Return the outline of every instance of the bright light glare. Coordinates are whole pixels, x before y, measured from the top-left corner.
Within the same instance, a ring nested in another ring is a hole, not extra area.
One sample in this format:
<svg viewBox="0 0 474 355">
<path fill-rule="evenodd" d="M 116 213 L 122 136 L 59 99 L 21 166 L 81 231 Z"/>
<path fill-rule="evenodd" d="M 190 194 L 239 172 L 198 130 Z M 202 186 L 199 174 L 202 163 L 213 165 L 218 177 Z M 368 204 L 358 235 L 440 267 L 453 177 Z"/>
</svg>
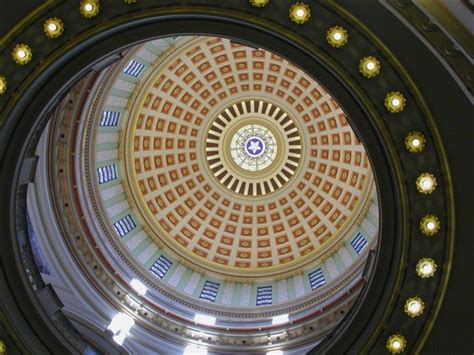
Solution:
<svg viewBox="0 0 474 355">
<path fill-rule="evenodd" d="M 333 34 L 333 38 L 336 40 L 340 40 L 342 38 L 342 34 L 340 32 L 336 32 Z"/>
<path fill-rule="evenodd" d="M 272 324 L 274 325 L 281 324 L 289 322 L 289 315 L 287 314 L 282 315 L 276 316 L 272 318 Z"/>
<path fill-rule="evenodd" d="M 421 309 L 421 304 L 419 302 L 415 301 L 409 304 L 409 309 L 412 313 L 416 313 L 420 311 Z"/>
<path fill-rule="evenodd" d="M 200 348 L 190 345 L 188 345 L 185 349 L 183 353 L 183 355 L 207 355 L 207 349 L 205 348 Z"/>
<path fill-rule="evenodd" d="M 200 314 L 196 314 L 194 318 L 194 320 L 197 324 L 198 323 L 206 325 L 215 325 L 216 321 L 216 318 L 211 316 Z"/>
<path fill-rule="evenodd" d="M 422 181 L 422 184 L 423 188 L 427 189 L 431 188 L 433 184 L 431 180 L 430 179 L 426 179 Z"/>
<path fill-rule="evenodd" d="M 131 328 L 134 324 L 134 319 L 128 315 L 124 313 L 118 313 L 112 320 L 108 327 L 106 328 L 108 329 L 115 335 L 121 335 L 126 336 L 129 332 Z"/>
<path fill-rule="evenodd" d="M 148 289 L 142 282 L 137 279 L 133 279 L 130 284 L 133 289 L 141 296 L 145 295 Z"/>
<path fill-rule="evenodd" d="M 126 337 L 126 334 L 122 333 L 121 333 L 118 335 L 113 336 L 113 339 L 117 344 L 122 345 Z"/>
<path fill-rule="evenodd" d="M 428 264 L 423 265 L 422 271 L 426 274 L 428 274 L 432 272 L 433 271 L 433 267 L 431 263 L 426 263 Z"/>
<path fill-rule="evenodd" d="M 93 6 L 91 4 L 87 3 L 86 5 L 85 3 L 84 9 L 89 12 L 93 10 Z"/>
<path fill-rule="evenodd" d="M 305 13 L 306 12 L 302 9 L 298 9 L 296 12 L 296 15 L 299 17 L 303 17 Z"/>
</svg>

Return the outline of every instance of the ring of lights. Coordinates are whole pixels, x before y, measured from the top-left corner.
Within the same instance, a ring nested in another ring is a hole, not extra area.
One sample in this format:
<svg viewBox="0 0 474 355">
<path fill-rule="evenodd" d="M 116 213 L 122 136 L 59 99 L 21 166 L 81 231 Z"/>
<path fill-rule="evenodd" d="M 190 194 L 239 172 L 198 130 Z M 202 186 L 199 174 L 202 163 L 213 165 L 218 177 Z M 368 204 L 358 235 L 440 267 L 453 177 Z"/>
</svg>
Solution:
<svg viewBox="0 0 474 355">
<path fill-rule="evenodd" d="M 211 122 L 206 139 L 205 154 L 210 169 L 214 177 L 229 190 L 239 194 L 255 196 L 265 195 L 277 191 L 287 183 L 297 171 L 302 153 L 301 139 L 296 125 L 283 110 L 276 106 L 261 100 L 247 100 L 235 104 L 224 110 Z M 265 145 L 267 149 L 271 148 L 273 143 L 276 149 L 270 151 L 263 166 L 258 168 L 258 158 L 253 158 L 245 152 L 245 146 L 255 135 L 255 127 L 268 131 Z M 240 143 L 241 147 L 237 146 L 239 135 L 241 131 L 250 128 L 252 132 L 242 138 Z M 233 153 L 240 148 L 240 156 Z M 277 148 L 279 153 L 277 158 L 276 152 Z M 246 158 L 251 163 L 246 163 Z"/>
<path fill-rule="evenodd" d="M 51 42 L 40 49 L 33 48 L 36 54 L 33 58 L 33 63 L 40 58 L 46 58 L 43 64 L 52 70 L 48 73 L 30 70 L 26 67 L 17 73 L 20 79 L 8 79 L 7 95 L 1 98 L 5 115 L 4 117 L 10 128 L 1 133 L 16 140 L 32 144 L 27 151 L 14 147 L 9 150 L 5 161 L 16 173 L 13 178 L 2 176 L 2 185 L 8 190 L 11 185 L 16 193 L 19 189 L 18 174 L 25 163 L 25 159 L 31 155 L 33 147 L 38 135 L 32 137 L 33 131 L 42 128 L 32 123 L 41 121 L 44 125 L 47 117 L 35 114 L 34 116 L 22 115 L 26 107 L 44 108 L 44 102 L 49 103 L 58 91 L 74 71 L 64 72 L 60 79 L 51 80 L 39 94 L 38 87 L 30 84 L 43 81 L 46 77 L 51 77 L 54 71 L 61 72 L 60 66 L 69 61 L 76 64 L 85 57 L 78 56 L 73 60 L 75 53 L 64 47 L 62 54 L 68 54 L 61 58 L 50 55 L 60 48 L 63 42 L 59 41 L 54 44 Z M 423 131 L 431 149 L 423 152 L 425 159 L 422 164 L 425 169 L 435 173 L 445 183 L 450 181 L 449 171 L 444 153 L 432 118 L 415 86 L 404 71 L 402 67 L 386 48 L 362 26 L 335 5 L 329 3 L 329 9 L 322 5 L 318 10 L 326 13 L 333 23 L 335 17 L 345 27 L 357 33 L 365 33 L 375 44 L 374 48 L 370 43 L 364 43 L 359 50 L 364 51 L 371 49 L 383 56 L 391 57 L 391 62 L 383 63 L 383 68 L 392 68 L 397 72 L 401 72 L 408 83 L 407 88 L 391 76 L 392 84 L 407 89 L 407 107 L 412 109 L 405 112 L 405 119 L 401 121 L 382 115 L 390 124 L 382 129 L 384 132 L 381 139 L 388 151 L 389 160 L 399 167 L 397 174 L 411 178 L 416 178 L 402 168 L 399 163 L 400 159 L 409 166 L 413 166 L 414 156 L 406 154 L 402 145 L 394 147 L 391 141 L 401 142 L 413 127 L 418 131 Z M 416 208 L 411 208 L 412 220 L 418 221 L 428 212 L 436 212 L 442 218 L 441 224 L 442 228 L 435 238 L 428 241 L 420 238 L 418 226 L 409 233 L 403 234 L 403 242 L 398 243 L 397 256 L 393 262 L 392 271 L 377 264 L 377 269 L 395 275 L 398 271 L 396 266 L 401 264 L 401 254 L 410 266 L 405 272 L 409 275 L 415 272 L 414 266 L 421 257 L 435 254 L 439 255 L 438 264 L 450 265 L 453 235 L 452 187 L 443 188 L 441 184 L 436 195 L 437 202 L 431 206 L 431 211 L 426 211 L 425 206 L 420 203 L 420 199 L 432 201 L 432 196 L 418 196 L 415 191 L 408 191 Z M 392 299 L 391 306 L 384 313 L 385 317 L 374 319 L 370 326 L 373 337 L 363 336 L 354 346 L 360 345 L 359 349 L 363 348 L 367 349 L 371 348 L 384 349 L 386 341 L 392 333 L 401 327 L 405 328 L 405 335 L 421 332 L 420 340 L 408 339 L 408 349 L 418 349 L 422 346 L 431 324 L 436 316 L 447 284 L 448 271 L 443 269 L 437 272 L 435 276 L 424 284 L 439 285 L 439 289 L 422 287 L 427 296 L 437 301 L 432 305 L 427 305 L 428 316 L 423 321 L 416 324 L 407 318 L 402 318 L 404 300 L 398 299 L 399 290 L 403 290 L 402 296 L 414 292 L 422 292 L 419 287 L 402 283 L 401 276 L 397 278 L 396 287 L 390 287 L 385 291 Z M 374 82 L 368 83 L 361 80 L 348 78 L 342 69 L 350 58 L 342 53 L 334 53 L 333 62 L 337 62 L 334 67 L 340 77 L 344 77 L 356 87 L 362 87 L 376 98 L 381 96 L 376 94 L 380 89 Z M 83 23 L 78 27 L 73 25 L 77 18 L 76 4 L 66 3 L 57 6 L 64 10 L 65 16 L 63 20 L 66 26 L 71 25 L 70 34 L 73 37 L 83 31 L 83 26 L 96 25 L 103 20 L 99 17 L 88 24 Z M 8 50 L 14 47 L 13 40 L 28 39 L 28 32 L 6 37 L 8 46 L 2 48 L 2 66 L 6 72 L 17 72 L 15 65 L 7 60 Z M 109 31 L 120 23 L 134 25 L 128 18 L 116 19 L 122 14 L 126 13 L 128 8 L 117 7 L 101 8 L 108 16 L 115 17 L 115 22 L 108 27 Z M 16 204 L 14 219 L 21 220 L 24 204 L 21 195 L 17 196 L 9 195 L 11 199 L 3 210 L 9 211 L 9 205 Z M 380 107 L 380 100 L 372 104 L 364 94 L 359 92 L 359 100 L 372 113 L 384 111 Z M 297 39 L 300 44 L 307 44 L 304 35 L 309 29 L 318 33 L 309 21 L 304 30 L 296 27 L 292 28 L 291 34 L 294 39 L 294 32 L 298 33 Z M 222 16 L 238 18 L 243 23 L 249 21 L 249 14 L 239 17 L 235 12 L 222 9 Z M 93 28 L 84 36 L 91 38 L 100 34 L 104 37 L 109 34 L 112 39 L 112 33 L 106 33 L 103 28 Z M 266 29 L 286 36 L 290 34 L 275 23 L 270 26 L 265 23 Z M 366 303 L 363 307 L 361 300 L 352 314 L 352 318 L 358 318 L 362 323 L 360 309 L 370 307 Z M 101 50 L 94 54 L 96 58 L 113 50 L 118 42 L 113 45 L 99 47 Z M 324 62 L 329 63 L 312 45 L 323 46 L 322 42 L 313 43 L 307 47 Z M 40 11 L 33 14 L 31 18 L 24 22 L 26 27 L 44 13 Z M 282 21 L 287 17 L 277 18 L 283 14 L 271 12 L 275 18 L 268 17 L 269 21 Z M 395 179 L 400 190 L 406 190 L 399 175 Z M 332 341 L 341 340 L 342 328 L 332 337 Z M 407 231 L 408 214 L 401 216 L 404 226 Z M 358 331 L 344 333 L 351 334 L 352 341 L 362 333 Z M 410 255 L 407 249 L 409 243 L 424 246 L 419 248 L 410 248 Z M 160 11 L 148 14 L 143 10 L 142 17 L 156 16 Z M 12 91 L 17 93 L 14 103 L 8 100 Z M 18 123 L 19 129 L 12 133 L 11 122 Z M 384 227 L 382 246 L 386 241 L 389 234 Z M 341 94 L 341 98 L 347 106 L 351 106 L 347 99 L 347 95 Z M 383 172 L 374 164 L 380 180 L 383 176 Z M 9 213 L 4 219 L 6 224 L 11 222 Z M 12 246 L 12 257 L 16 255 L 17 248 Z M 12 226 L 12 231 L 19 232 L 20 227 Z M 177 10 L 169 7 L 165 9 L 167 13 Z M 16 243 L 16 236 L 13 234 L 11 244 Z M 248 13 L 256 14 L 260 10 L 254 9 Z M 2 144 L 8 144 L 9 139 L 2 139 Z M 41 9 L 46 10 L 52 4 L 48 4 Z M 200 14 L 208 17 L 208 10 Z M 261 37 L 255 36 L 254 41 L 260 41 Z M 446 250 L 445 254 L 436 253 L 440 250 Z M 334 14 L 335 10 L 341 13 L 340 17 Z M 386 201 L 383 194 L 382 209 Z M 365 292 L 362 300 L 371 292 Z M 24 288 L 28 290 L 26 278 Z M 75 68 L 72 63 L 67 69 Z M 92 43 L 82 45 L 93 47 Z M 407 200 L 402 203 L 407 208 Z M 23 81 L 28 75 L 30 80 Z M 398 199 L 401 194 L 397 189 Z M 416 251 L 423 250 L 423 255 Z M 183 13 L 181 8 L 176 12 Z M 383 77 L 383 72 L 377 77 Z M 188 11 L 196 13 L 194 9 Z M 324 27 L 329 23 L 322 23 Z M 386 304 L 379 304 L 383 308 Z M 380 255 L 384 254 L 382 249 Z M 165 26 L 159 30 L 164 30 Z"/>
</svg>

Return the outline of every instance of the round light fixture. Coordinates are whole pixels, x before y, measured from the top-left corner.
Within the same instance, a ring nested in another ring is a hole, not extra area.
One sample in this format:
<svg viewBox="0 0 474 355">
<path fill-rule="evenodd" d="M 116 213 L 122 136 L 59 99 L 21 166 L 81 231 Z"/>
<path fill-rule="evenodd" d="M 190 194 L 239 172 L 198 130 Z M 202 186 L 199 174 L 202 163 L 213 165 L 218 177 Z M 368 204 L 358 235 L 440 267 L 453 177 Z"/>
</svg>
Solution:
<svg viewBox="0 0 474 355">
<path fill-rule="evenodd" d="M 7 89 L 7 81 L 5 77 L 1 76 L 0 77 L 0 95 L 5 93 Z"/>
<path fill-rule="evenodd" d="M 432 236 L 436 234 L 439 231 L 440 227 L 440 222 L 438 218 L 434 215 L 430 214 L 423 217 L 420 222 L 420 229 L 422 233 L 428 236 Z"/>
<path fill-rule="evenodd" d="M 405 139 L 405 146 L 408 151 L 412 153 L 416 153 L 420 152 L 424 149 L 426 142 L 426 140 L 424 136 L 421 132 L 409 132 Z"/>
<path fill-rule="evenodd" d="M 416 182 L 416 186 L 418 191 L 423 194 L 429 194 L 433 192 L 436 189 L 437 183 L 436 177 L 434 175 L 427 173 L 423 173 L 417 178 Z"/>
<path fill-rule="evenodd" d="M 359 70 L 362 75 L 367 78 L 371 78 L 374 77 L 379 74 L 381 66 L 379 61 L 374 57 L 373 56 L 369 56 L 361 59 L 359 66 Z"/>
<path fill-rule="evenodd" d="M 80 4 L 80 11 L 83 16 L 87 18 L 91 18 L 95 16 L 99 13 L 99 9 L 100 5 L 98 0 L 82 0 Z"/>
<path fill-rule="evenodd" d="M 347 43 L 348 39 L 348 33 L 343 27 L 339 26 L 335 26 L 330 28 L 329 28 L 326 35 L 326 39 L 329 44 L 333 47 L 338 48 L 343 46 Z"/>
<path fill-rule="evenodd" d="M 269 0 L 249 0 L 249 1 L 252 6 L 259 7 L 263 7 L 268 4 Z"/>
<path fill-rule="evenodd" d="M 390 336 L 388 340 L 387 339 L 386 347 L 391 353 L 395 354 L 403 352 L 406 346 L 406 339 L 400 334 L 395 334 Z"/>
<path fill-rule="evenodd" d="M 403 95 L 399 92 L 398 91 L 396 92 L 390 92 L 387 94 L 384 102 L 385 106 L 389 112 L 393 113 L 397 113 L 402 112 L 406 104 L 406 100 Z"/>
<path fill-rule="evenodd" d="M 433 276 L 436 270 L 437 266 L 434 260 L 430 258 L 423 258 L 418 261 L 418 262 L 416 266 L 416 271 L 418 275 L 422 278 L 429 278 Z"/>
<path fill-rule="evenodd" d="M 405 303 L 404 308 L 405 313 L 411 317 L 416 317 L 422 314 L 424 310 L 425 306 L 424 302 L 418 297 L 412 297 L 407 299 Z"/>
<path fill-rule="evenodd" d="M 62 34 L 64 30 L 64 26 L 62 21 L 58 18 L 50 18 L 45 21 L 43 29 L 46 36 L 53 39 L 58 37 Z"/>
<path fill-rule="evenodd" d="M 19 44 L 14 47 L 14 48 L 12 52 L 12 56 L 14 61 L 18 64 L 21 65 L 25 65 L 31 61 L 32 57 L 32 53 L 31 49 L 28 45 L 24 44 Z"/>
<path fill-rule="evenodd" d="M 302 24 L 306 22 L 310 19 L 311 15 L 311 11 L 310 7 L 306 4 L 305 3 L 297 2 L 290 7 L 289 12 L 289 16 L 291 20 L 292 21 L 298 24 Z"/>
</svg>

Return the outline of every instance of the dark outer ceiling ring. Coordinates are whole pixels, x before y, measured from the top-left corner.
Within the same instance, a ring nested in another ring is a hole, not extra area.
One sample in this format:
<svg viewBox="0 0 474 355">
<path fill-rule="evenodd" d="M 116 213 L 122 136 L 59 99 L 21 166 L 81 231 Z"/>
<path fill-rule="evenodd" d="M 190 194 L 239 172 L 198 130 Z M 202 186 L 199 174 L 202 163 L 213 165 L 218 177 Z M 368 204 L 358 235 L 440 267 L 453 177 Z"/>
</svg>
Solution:
<svg viewBox="0 0 474 355">
<path fill-rule="evenodd" d="M 424 322 L 417 322 L 416 327 L 400 312 L 401 292 L 420 291 L 420 286 L 414 284 L 412 265 L 421 249 L 430 248 L 430 243 L 417 233 L 418 220 L 428 207 L 430 212 L 436 212 L 442 221 L 443 231 L 436 238 L 436 243 L 452 237 L 452 219 L 445 210 L 453 202 L 448 189 L 438 188 L 436 201 L 418 204 L 419 197 L 407 180 L 413 181 L 411 155 L 404 151 L 400 138 L 414 127 L 427 132 L 435 131 L 422 109 L 408 112 L 409 117 L 400 119 L 388 116 L 380 106 L 380 88 L 362 83 L 346 58 L 334 52 L 320 41 L 315 44 L 307 40 L 312 31 L 324 37 L 325 31 L 336 20 L 355 34 L 362 30 L 352 23 L 350 18 L 340 18 L 331 9 L 317 7 L 322 19 L 313 28 L 288 24 L 287 5 L 281 2 L 272 10 L 273 17 L 268 19 L 253 17 L 234 9 L 199 7 L 159 8 L 130 14 L 120 9 L 126 16 L 117 15 L 107 23 L 98 23 L 64 43 L 65 47 L 57 52 L 52 48 L 29 76 L 17 79 L 17 93 L 5 107 L 2 122 L 0 159 L 2 163 L 1 195 L 10 197 L 1 201 L 1 222 L 11 226 L 10 236 L 2 241 L 2 257 L 19 265 L 19 252 L 16 246 L 17 232 L 24 227 L 25 197 L 17 194 L 20 181 L 28 169 L 26 163 L 33 154 L 33 150 L 42 128 L 61 97 L 91 66 L 118 49 L 150 37 L 181 33 L 200 33 L 227 36 L 251 45 L 257 45 L 280 54 L 301 67 L 325 86 L 337 99 L 346 112 L 367 148 L 375 173 L 379 190 L 382 220 L 380 246 L 377 252 L 377 261 L 368 283 L 356 305 L 331 337 L 324 342 L 319 350 L 347 351 L 351 349 L 380 351 L 384 349 L 387 331 L 405 331 L 404 335 L 423 333 Z M 422 163 L 449 184 L 449 175 L 441 149 L 431 142 Z M 353 36 L 358 48 L 350 47 L 352 61 L 364 52 L 377 53 L 383 60 L 384 68 L 391 68 L 395 59 L 383 49 L 370 45 L 364 35 Z M 381 78 L 386 89 L 405 90 L 411 107 L 423 102 L 416 91 L 412 95 L 400 79 L 403 75 L 394 70 Z M 12 280 L 14 293 L 32 294 L 23 270 L 19 270 L 23 280 Z M 439 272 L 430 285 L 431 299 L 435 300 L 439 282 L 446 278 L 446 272 Z M 448 245 L 437 243 L 433 251 L 438 260 L 443 260 Z M 5 68 L 8 73 L 17 69 L 9 64 Z M 9 53 L 7 49 L 0 58 L 1 63 Z M 239 2 L 232 1 L 227 5 L 231 8 Z M 415 339 L 409 339 L 409 347 L 413 346 Z M 19 297 L 26 303 L 30 297 Z M 425 315 L 425 322 L 434 321 Z M 426 313 L 434 316 L 429 307 Z M 65 15 L 62 20 L 69 24 Z M 64 14 L 69 10 L 61 9 Z M 69 17 L 79 16 L 73 13 Z"/>
</svg>

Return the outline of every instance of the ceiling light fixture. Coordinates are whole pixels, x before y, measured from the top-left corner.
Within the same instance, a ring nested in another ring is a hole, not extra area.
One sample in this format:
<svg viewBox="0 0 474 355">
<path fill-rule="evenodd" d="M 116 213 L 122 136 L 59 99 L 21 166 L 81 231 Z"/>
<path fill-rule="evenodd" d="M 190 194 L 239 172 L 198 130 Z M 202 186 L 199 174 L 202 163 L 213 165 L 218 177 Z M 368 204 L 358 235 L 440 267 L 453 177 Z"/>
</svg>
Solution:
<svg viewBox="0 0 474 355">
<path fill-rule="evenodd" d="M 82 0 L 80 4 L 80 11 L 83 16 L 87 18 L 91 18 L 95 16 L 99 13 L 99 9 L 100 5 L 98 0 Z"/>
<path fill-rule="evenodd" d="M 387 341 L 386 346 L 389 351 L 394 354 L 396 354 L 400 353 L 405 349 L 406 345 L 406 339 L 400 334 L 393 334 L 395 335 L 391 335 Z"/>
<path fill-rule="evenodd" d="M 249 0 L 249 1 L 252 6 L 259 7 L 263 7 L 267 5 L 269 1 L 270 0 Z"/>
<path fill-rule="evenodd" d="M 47 37 L 53 39 L 58 37 L 62 34 L 64 30 L 64 26 L 62 20 L 58 18 L 54 17 L 56 18 L 50 18 L 45 21 L 44 24 L 43 28 L 45 33 Z"/>
<path fill-rule="evenodd" d="M 418 261 L 418 262 L 416 266 L 416 271 L 418 275 L 422 278 L 428 278 L 432 277 L 435 273 L 437 266 L 434 260 L 430 258 L 423 258 Z"/>
<path fill-rule="evenodd" d="M 4 76 L 0 76 L 0 95 L 5 93 L 7 89 L 7 81 L 5 77 Z"/>
<path fill-rule="evenodd" d="M 424 310 L 425 306 L 424 302 L 418 297 L 411 297 L 406 300 L 404 307 L 404 311 L 411 317 L 416 317 L 422 314 Z"/>
<path fill-rule="evenodd" d="M 326 35 L 326 39 L 327 41 L 332 47 L 339 48 L 345 45 L 348 41 L 348 33 L 343 27 L 339 26 L 336 26 L 329 28 Z"/>
<path fill-rule="evenodd" d="M 359 66 L 359 70 L 362 75 L 367 78 L 371 78 L 376 76 L 379 74 L 381 66 L 379 61 L 374 57 L 373 56 L 369 56 L 361 59 Z"/>
<path fill-rule="evenodd" d="M 14 48 L 12 52 L 12 56 L 14 61 L 18 64 L 21 65 L 25 65 L 31 61 L 32 57 L 32 53 L 31 49 L 28 45 L 24 44 L 19 44 L 14 47 Z"/>
<path fill-rule="evenodd" d="M 311 11 L 310 7 L 306 4 L 305 3 L 297 2 L 290 7 L 289 12 L 289 16 L 291 20 L 292 21 L 298 24 L 302 24 L 306 22 L 310 19 L 311 15 Z"/>
<path fill-rule="evenodd" d="M 412 153 L 417 153 L 423 151 L 424 148 L 426 143 L 426 140 L 424 136 L 421 132 L 417 132 L 413 131 L 414 132 L 409 132 L 405 139 L 405 146 L 408 151 Z"/>
<path fill-rule="evenodd" d="M 397 91 L 395 92 L 390 92 L 387 94 L 384 102 L 385 106 L 389 112 L 393 113 L 397 113 L 402 112 L 406 104 L 406 100 L 403 95 L 399 92 Z"/>
<path fill-rule="evenodd" d="M 422 233 L 428 236 L 432 236 L 436 234 L 439 231 L 440 227 L 440 222 L 438 218 L 434 215 L 430 214 L 428 214 L 421 219 L 420 224 L 420 229 Z"/>
<path fill-rule="evenodd" d="M 434 175 L 427 173 L 422 173 L 416 180 L 416 186 L 418 191 L 423 194 L 429 194 L 433 192 L 436 189 L 437 183 L 436 177 Z"/>
</svg>

